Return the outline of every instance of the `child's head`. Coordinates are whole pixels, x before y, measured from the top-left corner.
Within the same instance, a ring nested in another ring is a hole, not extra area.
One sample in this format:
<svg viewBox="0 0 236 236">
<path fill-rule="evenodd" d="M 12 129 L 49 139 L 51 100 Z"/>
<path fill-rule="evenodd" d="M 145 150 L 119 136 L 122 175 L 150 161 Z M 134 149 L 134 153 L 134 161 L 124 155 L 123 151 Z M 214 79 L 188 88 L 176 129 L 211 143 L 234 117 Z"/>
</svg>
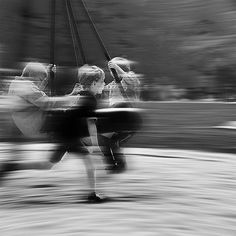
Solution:
<svg viewBox="0 0 236 236">
<path fill-rule="evenodd" d="M 36 62 L 31 62 L 27 64 L 23 70 L 21 77 L 26 77 L 30 79 L 30 80 L 34 82 L 39 86 L 46 83 L 48 79 L 48 73 L 46 68 L 43 64 Z"/>
<path fill-rule="evenodd" d="M 24 77 L 44 77 L 44 78 L 48 76 L 47 70 L 46 69 L 44 65 L 40 63 L 35 62 L 31 62 L 27 64 L 23 70 L 22 75 Z"/>
<path fill-rule="evenodd" d="M 113 62 L 119 66 L 124 72 L 128 72 L 132 69 L 130 67 L 131 65 L 131 61 L 130 61 L 127 59 L 120 57 L 116 57 L 112 59 L 111 62 Z"/>
<path fill-rule="evenodd" d="M 96 94 L 101 94 L 104 88 L 105 82 L 104 84 L 105 75 L 104 71 L 100 68 L 96 66 L 94 66 L 84 65 L 78 69 L 78 76 L 79 82 L 83 88 L 83 89 L 88 90 L 93 93 Z"/>
</svg>

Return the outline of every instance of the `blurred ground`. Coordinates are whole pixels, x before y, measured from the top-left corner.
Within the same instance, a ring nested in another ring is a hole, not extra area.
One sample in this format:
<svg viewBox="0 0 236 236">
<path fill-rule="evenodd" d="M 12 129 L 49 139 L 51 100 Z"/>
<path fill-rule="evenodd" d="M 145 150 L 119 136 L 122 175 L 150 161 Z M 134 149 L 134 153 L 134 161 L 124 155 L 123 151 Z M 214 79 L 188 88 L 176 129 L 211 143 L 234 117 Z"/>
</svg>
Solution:
<svg viewBox="0 0 236 236">
<path fill-rule="evenodd" d="M 0 234 L 6 236 L 33 235 L 64 235 L 68 236 L 75 235 L 169 235 L 189 235 L 205 235 L 234 236 L 236 232 L 235 221 L 235 186 L 236 175 L 235 171 L 236 163 L 235 155 L 225 154 L 178 150 L 160 149 L 126 149 L 127 157 L 129 164 L 129 171 L 121 175 L 117 175 L 104 179 L 102 171 L 98 171 L 99 178 L 98 187 L 100 191 L 112 199 L 102 204 L 87 204 L 82 200 L 85 194 L 86 182 L 84 169 L 82 163 L 73 156 L 65 159 L 51 171 L 24 171 L 12 174 L 0 189 L 0 207 L 1 211 L 0 218 L 1 223 Z M 25 160 L 44 156 L 45 152 L 50 147 L 45 145 L 23 146 L 22 155 Z M 1 152 L 10 148 L 9 144 L 1 144 Z"/>
<path fill-rule="evenodd" d="M 178 235 L 231 236 L 236 235 L 235 218 L 236 213 L 235 206 L 236 175 L 235 171 L 236 163 L 235 154 L 225 154 L 235 152 L 236 131 L 232 130 L 216 129 L 212 127 L 234 119 L 235 115 L 234 103 L 216 103 L 164 102 L 162 103 L 142 103 L 138 106 L 145 109 L 143 114 L 144 124 L 142 129 L 127 145 L 126 151 L 129 169 L 125 174 L 107 176 L 101 168 L 100 158 L 96 158 L 98 179 L 98 190 L 105 195 L 110 197 L 110 201 L 100 204 L 87 204 L 84 200 L 87 185 L 84 166 L 81 160 L 76 160 L 74 155 L 67 157 L 51 171 L 20 171 L 10 175 L 0 188 L 0 235 L 8 236 L 41 235 L 121 235 L 147 235 L 174 236 Z M 23 161 L 47 158 L 53 146 L 46 144 L 23 145 L 20 152 L 13 152 L 16 146 L 8 142 L 0 142 L 0 162 L 10 157 Z M 3 121 L 1 137 L 5 136 L 9 127 L 1 115 Z"/>
<path fill-rule="evenodd" d="M 23 235 L 120 235 L 124 234 L 137 235 L 236 235 L 235 214 L 235 155 L 225 153 L 235 153 L 236 131 L 216 128 L 228 121 L 234 121 L 236 116 L 235 103 L 175 102 L 145 102 L 137 105 L 145 109 L 143 113 L 144 126 L 127 145 L 136 149 L 126 149 L 130 170 L 121 175 L 106 176 L 101 168 L 101 164 L 97 157 L 98 173 L 98 188 L 106 195 L 111 197 L 111 201 L 98 205 L 89 205 L 83 201 L 87 186 L 83 164 L 73 156 L 65 160 L 50 171 L 30 171 L 18 172 L 10 176 L 0 189 L 0 235 L 8 236 Z M 155 92 L 155 86 L 161 83 L 177 85 L 181 88 L 190 87 L 214 87 L 217 80 L 206 76 L 206 69 L 219 60 L 234 64 L 235 58 L 235 2 L 230 0 L 224 1 L 216 0 L 214 5 L 210 0 L 175 1 L 171 0 L 127 1 L 92 1 L 86 1 L 105 44 L 113 56 L 124 55 L 138 62 L 134 70 L 145 75 L 144 85 L 153 86 L 151 93 Z M 1 0 L 0 16 L 1 22 L 0 52 L 1 68 L 19 68 L 19 62 L 32 60 L 49 61 L 49 1 L 32 1 Z M 12 151 L 17 147 L 9 142 L 11 126 L 9 116 L 5 110 L 10 108 L 5 106 L 0 108 L 0 163 L 9 157 L 25 161 L 46 158 L 49 153 L 42 144 L 21 146 L 22 152 Z M 57 65 L 64 66 L 76 64 L 63 5 L 63 1 L 59 1 L 57 10 L 56 43 L 56 51 L 55 60 Z M 94 50 L 100 50 L 92 40 L 93 36 L 89 34 L 86 20 L 78 13 L 84 32 L 87 54 L 90 63 L 105 65 L 104 56 Z M 58 76 L 58 87 L 64 88 Z M 80 9 L 78 2 L 74 1 L 76 9 Z"/>
</svg>

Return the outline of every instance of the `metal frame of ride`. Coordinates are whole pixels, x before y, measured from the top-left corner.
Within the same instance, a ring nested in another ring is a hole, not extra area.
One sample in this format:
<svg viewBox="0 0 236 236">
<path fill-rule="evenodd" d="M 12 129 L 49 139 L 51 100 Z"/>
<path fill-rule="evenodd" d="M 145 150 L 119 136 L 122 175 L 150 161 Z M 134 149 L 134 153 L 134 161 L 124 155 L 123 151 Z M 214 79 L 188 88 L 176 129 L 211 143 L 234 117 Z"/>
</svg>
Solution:
<svg viewBox="0 0 236 236">
<path fill-rule="evenodd" d="M 78 68 L 79 66 L 79 51 L 81 56 L 82 64 L 87 64 L 86 56 L 85 55 L 82 44 L 82 41 L 79 34 L 78 27 L 77 22 L 76 24 L 75 16 L 72 5 L 71 0 L 63 0 L 65 4 L 66 8 L 68 22 L 70 27 L 70 32 L 73 44 L 74 52 L 76 60 L 76 64 Z M 51 7 L 51 15 L 50 38 L 50 64 L 53 65 L 55 64 L 54 52 L 55 50 L 55 42 L 56 38 L 55 35 L 56 13 L 56 0 L 51 0 L 50 9 Z M 111 61 L 111 57 L 107 50 L 99 33 L 91 16 L 83 0 L 80 0 L 83 9 L 88 19 L 89 24 L 93 31 L 96 38 L 99 43 L 100 46 L 107 61 Z M 117 70 L 111 69 L 113 75 L 118 86 L 120 91 L 124 98 L 127 98 L 127 95 L 121 83 L 121 81 L 116 71 Z M 50 74 L 51 95 L 55 94 L 54 93 L 54 85 L 55 75 L 53 71 L 51 69 Z"/>
</svg>

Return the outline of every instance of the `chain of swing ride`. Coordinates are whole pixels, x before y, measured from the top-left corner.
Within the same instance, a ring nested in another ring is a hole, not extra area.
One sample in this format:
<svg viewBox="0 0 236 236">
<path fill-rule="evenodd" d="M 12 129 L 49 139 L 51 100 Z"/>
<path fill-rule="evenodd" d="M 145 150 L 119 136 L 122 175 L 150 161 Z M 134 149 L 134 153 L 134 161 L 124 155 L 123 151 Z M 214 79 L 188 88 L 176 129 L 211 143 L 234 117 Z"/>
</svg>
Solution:
<svg viewBox="0 0 236 236">
<path fill-rule="evenodd" d="M 76 62 L 77 67 L 79 67 L 79 52 L 82 60 L 82 64 L 87 64 L 87 62 L 85 54 L 83 48 L 81 39 L 79 33 L 73 9 L 71 2 L 71 0 L 64 0 L 65 5 L 66 9 L 67 18 L 69 25 L 73 46 Z M 55 34 L 56 12 L 56 0 L 51 0 L 51 8 L 50 6 L 51 11 L 50 42 L 50 64 L 53 65 L 55 64 L 54 54 L 55 50 Z M 98 32 L 94 23 L 91 17 L 83 0 L 80 0 L 83 9 L 89 21 L 89 24 L 93 31 L 107 61 L 108 61 L 112 60 L 103 42 L 101 37 Z M 116 70 L 112 69 L 111 70 L 113 75 L 122 95 L 127 99 L 127 95 L 122 85 Z M 53 96 L 55 91 L 54 90 L 54 83 L 55 75 L 53 71 L 51 69 L 50 74 L 50 79 L 51 95 Z"/>
</svg>

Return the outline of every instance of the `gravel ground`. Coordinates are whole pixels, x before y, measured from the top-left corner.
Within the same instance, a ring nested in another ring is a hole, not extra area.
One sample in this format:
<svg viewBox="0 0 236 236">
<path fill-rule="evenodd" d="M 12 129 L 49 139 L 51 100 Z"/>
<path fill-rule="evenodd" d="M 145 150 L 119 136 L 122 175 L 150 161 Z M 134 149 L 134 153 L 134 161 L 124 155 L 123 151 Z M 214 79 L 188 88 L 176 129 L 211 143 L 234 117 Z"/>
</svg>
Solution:
<svg viewBox="0 0 236 236">
<path fill-rule="evenodd" d="M 126 149 L 129 166 L 129 170 L 123 174 L 108 176 L 101 169 L 99 158 L 96 158 L 98 173 L 98 190 L 105 195 L 110 197 L 110 200 L 101 204 L 89 204 L 84 201 L 87 185 L 85 171 L 82 161 L 77 159 L 73 156 L 66 158 L 51 171 L 20 171 L 10 175 L 0 188 L 0 236 L 23 236 L 28 235 L 41 236 L 64 235 L 69 236 L 76 235 L 151 235 L 155 236 L 188 235 L 204 236 L 213 235 L 225 236 L 236 235 L 236 202 L 235 198 L 236 188 L 236 162 L 235 155 L 231 154 L 161 149 Z M 23 161 L 27 159 L 36 159 L 43 156 L 38 146 L 26 151 L 22 151 Z M 10 153 L 2 152 L 2 156 Z"/>
</svg>

